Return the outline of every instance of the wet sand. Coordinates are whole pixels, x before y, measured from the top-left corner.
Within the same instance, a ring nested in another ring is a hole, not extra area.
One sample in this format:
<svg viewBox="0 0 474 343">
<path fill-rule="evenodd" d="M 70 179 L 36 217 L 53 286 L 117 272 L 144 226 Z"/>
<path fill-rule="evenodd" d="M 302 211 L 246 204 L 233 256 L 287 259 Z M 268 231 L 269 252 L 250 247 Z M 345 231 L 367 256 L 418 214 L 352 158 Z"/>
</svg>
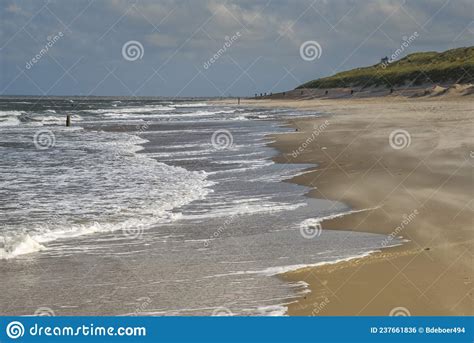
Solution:
<svg viewBox="0 0 474 343">
<path fill-rule="evenodd" d="M 288 281 L 306 281 L 312 292 L 289 306 L 289 315 L 380 315 L 399 314 L 422 315 L 473 315 L 473 240 L 474 236 L 472 211 L 474 148 L 472 136 L 474 100 L 472 96 L 443 97 L 430 98 L 383 97 L 366 99 L 312 100 L 245 100 L 245 104 L 253 103 L 257 106 L 288 107 L 311 110 L 328 114 L 320 118 L 311 117 L 293 120 L 288 123 L 297 129 L 295 133 L 273 135 L 276 142 L 271 144 L 282 152 L 275 160 L 281 163 L 315 163 L 319 166 L 308 173 L 295 177 L 290 181 L 312 187 L 309 196 L 342 201 L 356 210 L 370 208 L 370 210 L 323 222 L 322 233 L 326 230 L 349 230 L 378 233 L 401 237 L 407 241 L 401 246 L 383 249 L 368 257 L 315 268 L 306 268 L 284 274 L 282 278 Z"/>
</svg>

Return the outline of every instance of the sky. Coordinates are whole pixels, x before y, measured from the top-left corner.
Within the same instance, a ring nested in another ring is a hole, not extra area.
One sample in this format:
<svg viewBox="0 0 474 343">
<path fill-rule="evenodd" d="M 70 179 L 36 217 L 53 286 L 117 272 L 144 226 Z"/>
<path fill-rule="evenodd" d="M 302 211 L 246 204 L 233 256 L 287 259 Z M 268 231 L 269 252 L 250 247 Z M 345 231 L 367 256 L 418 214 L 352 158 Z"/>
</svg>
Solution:
<svg viewBox="0 0 474 343">
<path fill-rule="evenodd" d="M 389 56 L 405 45 L 397 59 L 416 51 L 441 51 L 464 46 L 472 46 L 474 41 L 474 0 L 415 0 L 411 1 L 371 0 L 360 1 L 344 0 L 243 0 L 239 1 L 195 0 L 49 0 L 0 0 L 0 95 L 93 95 L 186 97 L 191 96 L 252 96 L 256 93 L 286 91 L 307 81 L 357 67 L 378 63 L 383 56 Z"/>
</svg>

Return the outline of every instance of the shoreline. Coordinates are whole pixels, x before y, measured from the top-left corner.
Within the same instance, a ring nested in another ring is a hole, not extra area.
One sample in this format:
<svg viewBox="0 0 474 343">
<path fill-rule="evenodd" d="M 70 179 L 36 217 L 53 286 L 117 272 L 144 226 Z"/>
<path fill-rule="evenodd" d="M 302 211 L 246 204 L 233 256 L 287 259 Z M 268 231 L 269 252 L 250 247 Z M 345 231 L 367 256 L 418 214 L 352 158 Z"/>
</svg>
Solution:
<svg viewBox="0 0 474 343">
<path fill-rule="evenodd" d="M 352 214 L 324 221 L 322 230 L 347 230 L 376 233 L 401 237 L 406 241 L 401 245 L 385 248 L 366 257 L 320 266 L 304 268 L 278 275 L 282 279 L 289 282 L 305 281 L 311 292 L 288 306 L 288 315 L 390 315 L 399 308 L 411 315 L 473 315 L 472 284 L 472 214 L 469 188 L 472 184 L 472 142 L 469 138 L 473 122 L 472 113 L 473 97 L 446 97 L 410 99 L 397 97 L 333 100 L 244 100 L 242 104 L 266 107 L 281 107 L 314 110 L 330 115 L 312 118 L 307 116 L 286 121 L 297 132 L 270 135 L 273 142 L 268 144 L 281 152 L 273 161 L 280 163 L 314 163 L 316 167 L 287 181 L 313 188 L 307 196 L 341 201 L 355 210 L 378 207 L 371 211 Z M 409 144 L 399 149 L 389 146 L 390 133 L 398 129 L 407 131 Z M 322 127 L 323 121 L 329 121 L 329 125 Z M 305 143 L 305 149 L 298 150 Z"/>
</svg>

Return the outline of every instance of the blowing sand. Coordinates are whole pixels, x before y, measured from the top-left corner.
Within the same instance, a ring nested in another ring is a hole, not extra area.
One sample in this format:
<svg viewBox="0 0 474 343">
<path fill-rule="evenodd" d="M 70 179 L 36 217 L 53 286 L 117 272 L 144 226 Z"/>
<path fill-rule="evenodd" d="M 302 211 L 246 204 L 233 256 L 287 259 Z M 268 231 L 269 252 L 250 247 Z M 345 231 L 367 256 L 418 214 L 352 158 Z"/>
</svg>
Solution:
<svg viewBox="0 0 474 343">
<path fill-rule="evenodd" d="M 423 315 L 473 315 L 473 225 L 472 216 L 474 145 L 472 141 L 474 100 L 471 96 L 457 97 L 446 97 L 412 99 L 401 97 L 384 97 L 367 99 L 333 100 L 247 100 L 242 103 L 259 106 L 288 107 L 312 110 L 329 115 L 318 118 L 302 118 L 288 123 L 297 129 L 296 133 L 274 135 L 276 142 L 272 144 L 282 152 L 275 160 L 282 163 L 315 163 L 319 166 L 308 173 L 295 177 L 290 181 L 312 187 L 309 196 L 340 201 L 349 204 L 353 209 L 376 208 L 371 210 L 323 222 L 323 230 L 348 230 L 380 233 L 402 238 L 408 241 L 401 246 L 383 249 L 368 257 L 326 266 L 302 269 L 282 275 L 284 280 L 308 282 L 311 292 L 289 307 L 289 315 L 379 315 L 400 314 Z"/>
</svg>

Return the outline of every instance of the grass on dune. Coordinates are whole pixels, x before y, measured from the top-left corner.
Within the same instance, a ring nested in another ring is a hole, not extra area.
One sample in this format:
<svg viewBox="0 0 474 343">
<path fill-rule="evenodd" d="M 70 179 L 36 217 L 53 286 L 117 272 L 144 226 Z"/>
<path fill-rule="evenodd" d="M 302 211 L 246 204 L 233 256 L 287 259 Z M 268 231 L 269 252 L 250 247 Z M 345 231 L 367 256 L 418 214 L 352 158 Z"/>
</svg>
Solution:
<svg viewBox="0 0 474 343">
<path fill-rule="evenodd" d="M 332 76 L 310 81 L 296 88 L 326 88 L 349 87 L 365 87 L 384 86 L 389 87 L 407 85 L 420 85 L 426 83 L 470 83 L 474 82 L 474 47 L 464 47 L 441 52 L 422 52 L 410 54 L 399 60 L 387 64 L 379 63 L 370 67 L 358 68 L 338 73 Z"/>
</svg>

